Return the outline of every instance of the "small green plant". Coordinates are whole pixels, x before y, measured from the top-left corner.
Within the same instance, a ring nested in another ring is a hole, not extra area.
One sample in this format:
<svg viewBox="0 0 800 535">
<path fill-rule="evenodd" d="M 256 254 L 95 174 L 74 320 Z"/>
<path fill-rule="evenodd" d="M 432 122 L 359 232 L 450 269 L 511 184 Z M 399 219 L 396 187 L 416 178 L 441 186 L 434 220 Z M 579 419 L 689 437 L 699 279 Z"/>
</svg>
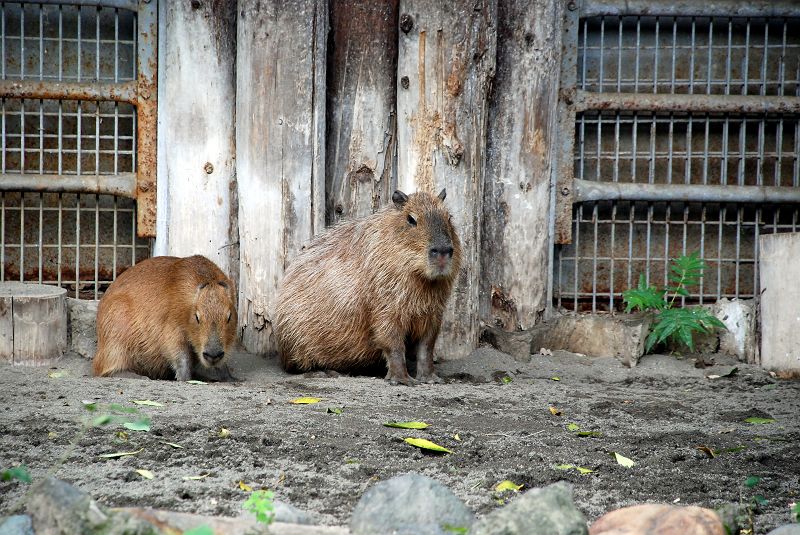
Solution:
<svg viewBox="0 0 800 535">
<path fill-rule="evenodd" d="M 268 490 L 256 490 L 251 493 L 248 499 L 244 502 L 242 507 L 256 516 L 257 521 L 267 526 L 273 522 L 275 513 L 274 514 L 273 492 Z"/>
<path fill-rule="evenodd" d="M 793 522 L 800 523 L 800 502 L 796 502 L 798 503 L 794 503 L 791 507 L 792 519 Z"/>
<path fill-rule="evenodd" d="M 31 483 L 31 478 L 28 471 L 27 467 L 24 465 L 20 465 L 9 469 L 3 470 L 0 474 L 0 481 L 8 481 L 17 480 L 24 483 Z"/>
<path fill-rule="evenodd" d="M 705 308 L 701 307 L 680 308 L 675 306 L 679 297 L 686 297 L 690 295 L 687 288 L 698 285 L 706 265 L 696 252 L 673 260 L 670 266 L 668 279 L 671 285 L 661 290 L 646 283 L 644 275 L 640 275 L 638 286 L 623 292 L 623 300 L 626 306 L 626 313 L 635 310 L 653 312 L 654 316 L 650 332 L 646 340 L 646 353 L 655 346 L 668 340 L 684 344 L 690 351 L 694 350 L 693 333 L 708 333 L 717 328 L 726 329 L 725 325 Z"/>
</svg>

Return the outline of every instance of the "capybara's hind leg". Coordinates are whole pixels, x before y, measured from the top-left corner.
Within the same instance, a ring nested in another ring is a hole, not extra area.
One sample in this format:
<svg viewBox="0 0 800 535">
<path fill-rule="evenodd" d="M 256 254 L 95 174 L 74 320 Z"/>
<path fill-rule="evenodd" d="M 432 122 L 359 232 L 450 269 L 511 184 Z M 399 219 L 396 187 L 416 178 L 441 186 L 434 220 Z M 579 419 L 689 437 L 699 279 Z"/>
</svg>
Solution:
<svg viewBox="0 0 800 535">
<path fill-rule="evenodd" d="M 93 376 L 106 377 L 110 376 L 116 372 L 126 370 L 124 354 L 118 348 L 101 343 L 93 359 L 92 366 Z"/>
<path fill-rule="evenodd" d="M 179 351 L 173 358 L 171 362 L 175 375 L 176 380 L 184 382 L 192 379 L 191 373 L 192 373 L 191 359 L 189 355 L 186 351 Z"/>
<path fill-rule="evenodd" d="M 383 351 L 385 356 L 388 370 L 385 379 L 392 385 L 404 384 L 408 386 L 414 386 L 419 382 L 407 373 L 406 363 L 405 346 Z"/>
<path fill-rule="evenodd" d="M 416 350 L 417 357 L 416 366 L 416 378 L 419 382 L 426 383 L 441 383 L 444 381 L 435 373 L 433 359 L 433 350 L 435 343 L 436 336 L 429 335 L 424 339 L 418 342 Z"/>
</svg>

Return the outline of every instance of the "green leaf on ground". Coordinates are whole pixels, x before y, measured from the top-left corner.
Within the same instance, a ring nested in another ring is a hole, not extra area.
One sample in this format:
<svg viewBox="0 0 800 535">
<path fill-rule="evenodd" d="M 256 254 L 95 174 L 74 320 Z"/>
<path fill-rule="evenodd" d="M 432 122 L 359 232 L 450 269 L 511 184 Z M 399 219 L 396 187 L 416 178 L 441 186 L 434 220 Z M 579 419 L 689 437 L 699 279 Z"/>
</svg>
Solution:
<svg viewBox="0 0 800 535">
<path fill-rule="evenodd" d="M 112 416 L 108 414 L 103 414 L 96 417 L 92 421 L 92 426 L 96 427 L 100 427 L 106 425 L 112 421 Z"/>
<path fill-rule="evenodd" d="M 567 425 L 567 430 L 573 432 L 579 431 L 580 428 L 579 428 L 578 424 L 572 423 L 571 423 Z"/>
<path fill-rule="evenodd" d="M 790 509 L 792 513 L 792 517 L 794 522 L 800 523 L 800 502 L 796 502 L 798 503 L 790 504 Z"/>
<path fill-rule="evenodd" d="M 131 400 L 134 404 L 146 406 L 158 407 L 162 407 L 164 405 L 160 403 L 155 401 L 149 400 Z"/>
<path fill-rule="evenodd" d="M 512 382 L 513 380 L 513 378 L 509 376 L 504 376 L 499 380 L 504 384 L 508 384 Z"/>
<path fill-rule="evenodd" d="M 169 446 L 176 449 L 182 449 L 185 448 L 181 445 L 173 442 L 161 441 L 161 443 Z"/>
<path fill-rule="evenodd" d="M 613 451 L 613 455 L 617 463 L 624 467 L 629 468 L 633 467 L 636 463 L 634 461 L 618 453 L 614 452 Z"/>
<path fill-rule="evenodd" d="M 221 438 L 226 438 L 230 437 L 231 433 L 227 428 L 222 427 L 218 433 L 218 437 Z"/>
<path fill-rule="evenodd" d="M 8 481 L 17 480 L 26 483 L 31 483 L 31 478 L 27 468 L 24 464 L 19 466 L 4 470 L 0 474 L 0 481 Z"/>
<path fill-rule="evenodd" d="M 126 452 L 120 452 L 101 454 L 97 457 L 112 459 L 110 458 L 117 458 L 127 456 L 136 455 L 145 449 L 141 447 L 139 450 Z"/>
<path fill-rule="evenodd" d="M 403 440 L 407 443 L 411 445 L 422 449 L 436 452 L 447 453 L 452 453 L 452 451 L 446 448 L 426 439 L 408 437 Z"/>
<path fill-rule="evenodd" d="M 749 476 L 745 481 L 744 483 L 746 487 L 751 488 L 752 488 L 758 484 L 761 480 L 761 478 L 757 476 Z"/>
<path fill-rule="evenodd" d="M 290 400 L 290 403 L 295 404 L 315 404 L 320 402 L 323 398 L 305 397 L 301 397 Z"/>
<path fill-rule="evenodd" d="M 763 506 L 767 505 L 770 502 L 764 496 L 760 495 L 756 494 L 758 495 L 753 496 L 753 501 L 758 504 L 758 505 Z"/>
<path fill-rule="evenodd" d="M 411 429 L 424 429 L 430 426 L 429 424 L 419 421 L 413 421 L 399 422 L 394 421 L 383 423 L 383 426 L 394 428 Z"/>
<path fill-rule="evenodd" d="M 123 427 L 132 431 L 139 431 L 148 432 L 150 431 L 151 421 L 149 417 L 144 417 L 132 422 L 124 422 Z"/>
<path fill-rule="evenodd" d="M 573 469 L 577 471 L 583 475 L 594 472 L 593 470 L 575 465 L 569 464 L 563 464 L 559 465 L 555 465 L 554 468 L 561 470 L 569 470 Z"/>
<path fill-rule="evenodd" d="M 197 526 L 188 530 L 184 531 L 182 535 L 216 535 L 213 529 L 207 525 L 203 525 Z"/>
<path fill-rule="evenodd" d="M 551 377 L 551 380 L 555 381 L 559 381 L 561 380 L 560 377 L 556 376 L 552 376 L 554 377 Z"/>
<path fill-rule="evenodd" d="M 203 474 L 196 476 L 183 476 L 182 479 L 185 480 L 201 480 L 206 478 L 211 474 L 205 473 L 207 474 Z"/>
<path fill-rule="evenodd" d="M 56 371 L 48 373 L 48 377 L 56 379 L 65 377 L 69 374 L 65 371 Z"/>
<path fill-rule="evenodd" d="M 207 385 L 208 383 L 203 381 L 197 380 L 189 380 L 185 381 L 187 384 L 200 385 Z"/>
<path fill-rule="evenodd" d="M 341 415 L 343 412 L 343 407 L 328 407 L 326 411 L 328 413 L 336 414 L 337 415 Z"/>
<path fill-rule="evenodd" d="M 603 436 L 602 432 L 598 431 L 579 431 L 577 434 L 578 437 L 587 437 L 598 438 Z"/>
<path fill-rule="evenodd" d="M 138 469 L 135 471 L 145 479 L 150 480 L 154 478 L 154 474 L 150 471 L 145 469 Z"/>
<path fill-rule="evenodd" d="M 744 422 L 752 424 L 770 424 L 775 422 L 776 420 L 772 418 L 753 417 L 749 417 L 744 420 Z"/>
<path fill-rule="evenodd" d="M 499 492 L 511 490 L 516 492 L 523 488 L 522 484 L 518 485 L 513 482 L 509 480 L 505 480 L 498 483 L 494 488 L 495 492 Z"/>
<path fill-rule="evenodd" d="M 468 533 L 468 528 L 463 526 L 456 526 L 448 524 L 444 524 L 440 526 L 444 531 L 458 535 L 463 535 Z"/>
</svg>

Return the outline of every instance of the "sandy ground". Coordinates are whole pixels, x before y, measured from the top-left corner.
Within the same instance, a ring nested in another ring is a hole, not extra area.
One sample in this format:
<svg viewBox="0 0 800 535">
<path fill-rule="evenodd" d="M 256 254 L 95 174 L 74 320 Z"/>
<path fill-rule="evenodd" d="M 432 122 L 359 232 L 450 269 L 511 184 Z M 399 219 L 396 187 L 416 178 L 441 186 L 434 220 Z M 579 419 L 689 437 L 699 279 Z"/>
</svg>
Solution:
<svg viewBox="0 0 800 535">
<path fill-rule="evenodd" d="M 197 385 L 141 379 L 97 379 L 89 377 L 89 362 L 77 356 L 64 357 L 56 370 L 0 366 L 0 468 L 25 463 L 35 477 L 43 475 L 64 452 L 87 413 L 81 400 L 121 403 L 147 399 L 161 402 L 163 407 L 139 407 L 153 419 L 150 432 L 128 431 L 127 440 L 115 436 L 121 426 L 91 429 L 56 475 L 83 488 L 108 506 L 147 506 L 208 514 L 237 515 L 246 496 L 238 482 L 274 489 L 277 498 L 310 512 L 323 524 L 346 524 L 356 501 L 372 483 L 411 470 L 443 481 L 480 516 L 500 506 L 492 487 L 505 478 L 532 488 L 564 479 L 574 483 L 576 504 L 590 520 L 613 508 L 644 502 L 673 502 L 715 507 L 727 502 L 746 502 L 759 493 L 769 501 L 754 518 L 757 534 L 789 521 L 789 504 L 800 497 L 800 381 L 777 381 L 758 368 L 740 364 L 737 376 L 710 380 L 704 376 L 728 371 L 734 363 L 721 361 L 713 368 L 695 369 L 693 360 L 664 356 L 646 356 L 636 369 L 627 369 L 614 360 L 589 358 L 560 352 L 521 363 L 490 349 L 478 349 L 470 358 L 437 365 L 448 384 L 390 388 L 382 379 L 366 377 L 313 378 L 283 374 L 275 360 L 237 353 L 232 366 L 243 383 Z M 451 455 L 429 455 L 402 442 L 406 436 L 426 437 L 454 451 Z M 0 513 L 6 512 L 22 491 L 19 483 L 0 483 Z M 393 430 L 380 424 L 392 420 L 423 420 L 431 425 L 424 431 Z M 566 428 L 573 422 L 583 431 L 601 431 L 602 437 L 582 438 Z M 142 449 L 137 455 L 114 459 L 100 459 L 99 454 Z M 316 405 L 293 405 L 288 400 L 302 396 L 325 398 Z M 637 463 L 631 469 L 620 466 L 608 452 L 618 452 Z M 590 474 L 555 469 L 561 463 L 593 469 Z M 756 425 L 742 421 L 751 416 L 775 418 L 775 423 Z M 743 486 L 748 475 L 763 478 L 753 490 Z M 735 448 L 711 458 L 696 446 L 720 450 Z M 149 469 L 156 477 L 146 481 L 134 470 Z M 343 408 L 342 415 L 326 412 L 329 407 Z M 230 431 L 229 437 L 219 437 L 221 427 Z M 560 417 L 550 413 L 550 405 L 561 411 Z M 199 481 L 182 479 L 209 474 Z M 162 442 L 181 444 L 178 450 Z"/>
</svg>

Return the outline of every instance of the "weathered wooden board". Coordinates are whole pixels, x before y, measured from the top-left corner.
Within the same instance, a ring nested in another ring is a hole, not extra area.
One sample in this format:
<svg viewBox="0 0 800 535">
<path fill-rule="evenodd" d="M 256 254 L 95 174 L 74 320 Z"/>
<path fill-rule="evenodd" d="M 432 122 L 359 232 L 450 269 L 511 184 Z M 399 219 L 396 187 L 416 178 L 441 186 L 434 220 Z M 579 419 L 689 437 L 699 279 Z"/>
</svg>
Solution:
<svg viewBox="0 0 800 535">
<path fill-rule="evenodd" d="M 800 256 L 800 232 L 761 235 L 759 243 L 760 253 L 759 267 L 761 292 L 760 297 L 761 347 L 760 356 L 760 364 L 765 368 L 779 372 L 800 373 L 800 314 L 798 314 L 798 302 L 800 302 L 800 286 L 796 283 L 800 275 L 800 265 L 797 260 Z"/>
<path fill-rule="evenodd" d="M 0 314 L 0 360 L 12 363 L 16 365 L 37 366 L 48 365 L 63 355 L 67 345 L 67 328 L 66 289 L 50 286 L 17 282 L 2 282 L 0 286 L 0 298 L 2 310 Z"/>
<path fill-rule="evenodd" d="M 271 320 L 277 288 L 288 263 L 313 235 L 324 228 L 325 176 L 324 162 L 326 53 L 328 21 L 328 2 L 320 0 L 241 0 L 237 7 L 236 167 L 239 209 L 240 276 L 239 313 L 243 345 L 249 351 L 263 353 L 273 350 Z"/>
<path fill-rule="evenodd" d="M 231 210 L 231 197 L 235 187 L 235 57 L 236 17 L 235 2 L 161 2 L 160 7 L 162 37 L 159 124 L 159 187 L 166 190 L 166 198 L 159 207 L 161 217 L 166 218 L 166 236 L 157 236 L 159 253 L 177 256 L 204 255 L 219 265 L 227 273 L 231 272 L 230 252 L 236 240 L 235 212 Z"/>
<path fill-rule="evenodd" d="M 463 244 L 464 260 L 460 275 L 448 308 L 436 352 L 440 358 L 455 358 L 464 356 L 477 346 L 480 278 L 481 210 L 483 196 L 488 98 L 495 67 L 497 12 L 497 0 L 458 0 L 443 2 L 436 0 L 402 0 L 400 4 L 400 26 L 398 72 L 398 186 L 405 192 L 423 190 L 436 193 L 443 187 L 447 188 L 447 202 Z"/>
<path fill-rule="evenodd" d="M 398 0 L 375 2 L 371 0 L 338 0 L 331 3 L 331 46 L 328 52 L 326 194 L 326 223 L 333 224 L 344 218 L 357 217 L 370 214 L 389 201 L 396 185 L 395 167 L 396 129 L 395 110 L 397 51 Z"/>
<path fill-rule="evenodd" d="M 547 306 L 548 258 L 550 254 L 549 233 L 550 208 L 551 156 L 556 140 L 555 129 L 560 67 L 561 26 L 563 2 L 555 0 L 498 0 L 498 54 L 493 96 L 490 107 L 482 240 L 481 315 L 486 324 L 509 331 L 530 328 L 541 319 Z"/>
</svg>

